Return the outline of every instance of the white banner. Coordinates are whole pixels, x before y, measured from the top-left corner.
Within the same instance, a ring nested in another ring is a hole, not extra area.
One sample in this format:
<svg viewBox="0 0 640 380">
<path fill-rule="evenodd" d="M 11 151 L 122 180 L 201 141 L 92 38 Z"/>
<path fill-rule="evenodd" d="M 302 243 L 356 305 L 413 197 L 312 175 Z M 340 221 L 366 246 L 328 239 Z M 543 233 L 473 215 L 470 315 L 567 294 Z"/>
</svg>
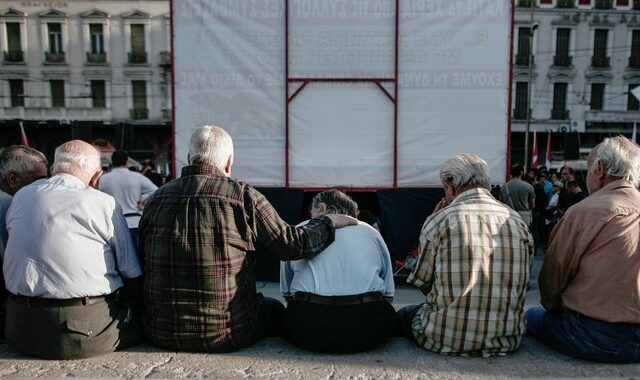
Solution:
<svg viewBox="0 0 640 380">
<path fill-rule="evenodd" d="M 488 162 L 495 183 L 504 182 L 508 131 L 509 59 L 511 24 L 511 0 L 399 0 L 398 119 L 397 129 L 398 183 L 399 187 L 440 186 L 439 170 L 444 160 L 456 153 L 476 153 Z M 222 126 L 233 136 L 235 147 L 235 162 L 233 176 L 257 186 L 285 186 L 286 103 L 285 98 L 285 0 L 182 0 L 173 2 L 176 115 L 176 157 L 178 169 L 186 164 L 189 137 L 195 128 L 208 124 Z M 388 187 L 393 185 L 394 165 L 394 120 L 394 83 L 384 83 L 387 94 L 373 83 L 313 83 L 306 85 L 289 104 L 289 185 L 296 187 Z M 289 0 L 289 77 L 324 78 L 393 78 L 395 71 L 395 0 Z M 291 82 L 289 89 L 290 97 L 301 85 Z"/>
</svg>

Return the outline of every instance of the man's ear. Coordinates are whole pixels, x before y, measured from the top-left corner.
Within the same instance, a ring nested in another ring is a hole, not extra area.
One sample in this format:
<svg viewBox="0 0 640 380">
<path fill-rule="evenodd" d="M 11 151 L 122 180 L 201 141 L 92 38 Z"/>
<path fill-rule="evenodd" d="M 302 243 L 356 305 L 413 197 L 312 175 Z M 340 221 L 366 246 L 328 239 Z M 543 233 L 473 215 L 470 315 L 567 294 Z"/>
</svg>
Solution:
<svg viewBox="0 0 640 380">
<path fill-rule="evenodd" d="M 602 161 L 598 161 L 598 165 L 597 172 L 595 173 L 597 178 L 604 178 L 606 175 L 606 169 L 604 164 Z"/>
<path fill-rule="evenodd" d="M 326 214 L 328 210 L 327 204 L 320 202 L 317 209 L 319 213 L 324 214 Z"/>
<path fill-rule="evenodd" d="M 18 175 L 13 171 L 11 171 L 6 174 L 5 179 L 7 186 L 10 190 L 19 187 Z"/>
<path fill-rule="evenodd" d="M 98 183 L 100 178 L 103 173 L 103 171 L 101 170 L 97 170 L 99 171 L 95 172 L 89 181 L 89 186 L 97 189 L 98 187 Z"/>
<path fill-rule="evenodd" d="M 231 154 L 228 159 L 224 169 L 224 171 L 227 176 L 229 176 L 231 175 L 231 171 L 233 164 L 234 157 L 233 154 Z"/>
</svg>

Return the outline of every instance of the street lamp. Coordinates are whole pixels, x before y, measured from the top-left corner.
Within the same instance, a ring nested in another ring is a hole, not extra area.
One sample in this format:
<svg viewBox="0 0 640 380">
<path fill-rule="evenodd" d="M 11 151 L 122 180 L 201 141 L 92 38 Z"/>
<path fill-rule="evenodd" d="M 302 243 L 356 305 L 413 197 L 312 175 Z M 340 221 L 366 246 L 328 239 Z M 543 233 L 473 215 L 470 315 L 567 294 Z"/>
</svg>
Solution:
<svg viewBox="0 0 640 380">
<path fill-rule="evenodd" d="M 531 98 L 533 78 L 532 79 L 533 59 L 533 39 L 534 31 L 538 28 L 538 24 L 534 24 L 534 6 L 535 0 L 530 0 L 530 30 L 528 38 L 529 39 L 528 70 L 528 84 L 527 91 L 526 114 L 525 136 L 524 149 L 524 167 L 527 171 L 529 167 L 529 139 L 531 115 Z"/>
</svg>

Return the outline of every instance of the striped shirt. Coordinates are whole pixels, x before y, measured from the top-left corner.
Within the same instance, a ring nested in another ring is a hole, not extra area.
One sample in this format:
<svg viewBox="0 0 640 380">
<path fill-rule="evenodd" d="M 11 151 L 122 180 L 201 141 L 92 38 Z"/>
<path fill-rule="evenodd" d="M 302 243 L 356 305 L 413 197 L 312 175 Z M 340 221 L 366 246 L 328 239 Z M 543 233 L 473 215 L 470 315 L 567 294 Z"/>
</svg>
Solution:
<svg viewBox="0 0 640 380">
<path fill-rule="evenodd" d="M 215 168 L 208 166 L 190 166 L 183 169 L 181 178 L 169 183 L 157 190 L 147 203 L 140 224 L 140 251 L 145 257 L 145 278 L 144 291 L 146 311 L 145 326 L 150 340 L 161 347 L 190 351 L 215 351 L 223 347 L 239 347 L 250 343 L 258 326 L 258 307 L 261 296 L 256 292 L 254 268 L 257 254 L 268 254 L 281 259 L 292 260 L 311 257 L 320 252 L 335 239 L 333 225 L 328 218 L 313 219 L 306 226 L 297 228 L 284 222 L 264 196 L 247 184 L 228 178 Z"/>
<path fill-rule="evenodd" d="M 533 240 L 527 227 L 516 212 L 494 199 L 486 189 L 475 188 L 459 194 L 449 206 L 428 217 L 421 231 L 420 242 L 421 254 L 417 266 L 407 281 L 421 288 L 426 297 L 426 302 L 413 320 L 413 332 L 418 344 L 429 350 L 443 354 L 493 356 L 517 350 L 526 328 L 526 321 L 523 309 L 533 249 Z"/>
</svg>

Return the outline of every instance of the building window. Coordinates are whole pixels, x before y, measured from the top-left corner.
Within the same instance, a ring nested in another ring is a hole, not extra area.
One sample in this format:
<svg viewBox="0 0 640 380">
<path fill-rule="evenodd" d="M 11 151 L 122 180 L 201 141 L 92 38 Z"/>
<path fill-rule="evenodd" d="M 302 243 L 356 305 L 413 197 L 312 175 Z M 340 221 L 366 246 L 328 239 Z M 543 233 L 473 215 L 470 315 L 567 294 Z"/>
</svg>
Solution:
<svg viewBox="0 0 640 380">
<path fill-rule="evenodd" d="M 527 110 L 528 86 L 528 82 L 516 82 L 515 104 L 514 115 L 514 119 L 526 119 L 527 115 Z"/>
<path fill-rule="evenodd" d="M 569 54 L 570 43 L 571 29 L 565 28 L 558 28 L 556 35 L 556 50 L 554 58 L 554 65 L 557 66 L 564 66 L 564 67 L 572 65 L 572 60 Z"/>
<path fill-rule="evenodd" d="M 50 80 L 51 94 L 51 106 L 55 108 L 60 107 L 65 107 L 65 97 L 64 80 Z"/>
<path fill-rule="evenodd" d="M 147 63 L 147 56 L 145 44 L 145 32 L 143 24 L 131 24 L 131 51 L 129 54 L 129 63 Z"/>
<path fill-rule="evenodd" d="M 23 80 L 17 79 L 10 79 L 9 83 L 11 102 L 11 107 L 24 107 L 24 84 Z"/>
<path fill-rule="evenodd" d="M 89 24 L 90 37 L 91 49 L 91 53 L 96 54 L 100 54 L 105 52 L 104 48 L 104 44 L 103 25 L 101 24 Z"/>
<path fill-rule="evenodd" d="M 627 110 L 632 111 L 636 111 L 640 110 L 640 101 L 630 92 L 634 89 L 639 86 L 640 86 L 640 84 L 630 84 L 628 88 Z"/>
<path fill-rule="evenodd" d="M 590 110 L 603 110 L 604 100 L 605 84 L 598 83 L 593 83 L 591 86 Z"/>
<path fill-rule="evenodd" d="M 47 23 L 48 30 L 49 46 L 49 51 L 45 53 L 45 57 L 47 62 L 52 63 L 61 63 L 65 61 L 64 51 L 63 50 L 62 27 L 61 23 Z"/>
<path fill-rule="evenodd" d="M 579 5 L 591 5 L 591 0 L 579 0 Z"/>
<path fill-rule="evenodd" d="M 104 80 L 92 80 L 90 84 L 91 90 L 92 104 L 93 108 L 106 108 L 106 89 Z"/>
<path fill-rule="evenodd" d="M 594 52 L 592 58 L 592 67 L 603 68 L 609 67 L 609 58 L 607 57 L 607 53 L 608 29 L 596 29 L 594 36 Z"/>
<path fill-rule="evenodd" d="M 595 8 L 598 9 L 612 9 L 613 7 L 613 0 L 595 0 Z"/>
<path fill-rule="evenodd" d="M 131 112 L 131 119 L 144 119 L 148 118 L 147 100 L 146 87 L 146 81 L 132 81 L 133 109 Z"/>
<path fill-rule="evenodd" d="M 20 23 L 6 22 L 7 44 L 7 51 L 4 52 L 4 62 L 24 62 L 24 57 L 21 45 Z"/>
<path fill-rule="evenodd" d="M 631 54 L 629 60 L 629 68 L 640 68 L 640 30 L 633 30 L 632 35 L 631 50 Z"/>
<path fill-rule="evenodd" d="M 531 53 L 530 46 L 530 27 L 519 27 L 518 30 L 518 46 L 516 58 L 516 65 L 528 66 L 529 62 L 529 58 Z"/>
<path fill-rule="evenodd" d="M 617 6 L 622 7 L 627 7 L 629 4 L 629 0 L 617 0 L 616 3 Z"/>
<path fill-rule="evenodd" d="M 557 0 L 556 7 L 559 8 L 574 8 L 575 6 L 575 1 L 573 0 Z"/>
<path fill-rule="evenodd" d="M 640 0 L 633 0 L 633 10 L 640 10 Z"/>
<path fill-rule="evenodd" d="M 568 119 L 568 112 L 566 109 L 566 103 L 568 83 L 559 82 L 554 84 L 553 103 L 553 107 L 551 111 L 551 119 Z"/>
</svg>

